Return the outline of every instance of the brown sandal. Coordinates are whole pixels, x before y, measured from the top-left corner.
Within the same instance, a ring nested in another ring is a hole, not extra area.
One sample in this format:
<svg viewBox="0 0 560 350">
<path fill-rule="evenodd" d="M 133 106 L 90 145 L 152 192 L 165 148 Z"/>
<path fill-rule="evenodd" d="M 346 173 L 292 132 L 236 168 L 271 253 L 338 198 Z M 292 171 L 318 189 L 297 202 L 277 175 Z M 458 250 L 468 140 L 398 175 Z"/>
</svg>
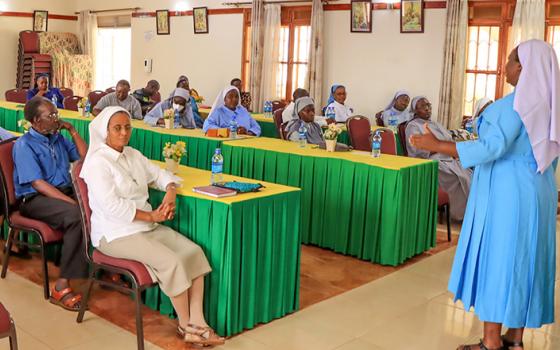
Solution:
<svg viewBox="0 0 560 350">
<path fill-rule="evenodd" d="M 223 337 L 219 337 L 212 328 L 208 327 L 202 327 L 192 324 L 188 324 L 186 329 L 179 325 L 177 328 L 177 336 L 183 339 L 184 343 L 194 344 L 204 346 L 211 346 L 222 345 L 225 343 L 225 339 Z"/>
<path fill-rule="evenodd" d="M 482 338 L 478 344 L 466 345 L 462 345 L 457 348 L 457 350 L 501 350 L 502 348 L 503 347 L 497 348 L 489 348 L 484 344 Z"/>
<path fill-rule="evenodd" d="M 70 287 L 65 288 L 61 291 L 58 291 L 55 286 L 52 290 L 49 300 L 51 303 L 61 307 L 67 310 L 76 312 L 80 310 L 80 303 L 82 298 L 81 294 L 75 294 Z M 69 297 L 70 294 L 74 294 L 72 297 Z"/>
</svg>

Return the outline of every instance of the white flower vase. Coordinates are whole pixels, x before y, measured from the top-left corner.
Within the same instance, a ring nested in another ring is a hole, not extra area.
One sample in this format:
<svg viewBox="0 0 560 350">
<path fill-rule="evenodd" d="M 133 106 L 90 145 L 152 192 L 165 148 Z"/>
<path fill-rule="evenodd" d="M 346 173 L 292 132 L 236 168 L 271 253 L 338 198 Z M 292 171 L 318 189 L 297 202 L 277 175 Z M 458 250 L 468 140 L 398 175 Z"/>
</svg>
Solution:
<svg viewBox="0 0 560 350">
<path fill-rule="evenodd" d="M 84 108 L 82 107 L 78 107 L 78 112 L 80 116 L 84 116 Z"/>
<path fill-rule="evenodd" d="M 166 167 L 167 168 L 165 169 L 174 174 L 177 173 L 179 165 L 179 161 L 175 161 L 174 159 L 170 158 L 165 158 Z"/>
<path fill-rule="evenodd" d="M 168 129 L 172 129 L 173 127 L 173 120 L 171 119 L 164 119 L 165 128 Z"/>
<path fill-rule="evenodd" d="M 337 140 L 335 139 L 333 140 L 325 140 L 326 146 L 326 151 L 329 152 L 335 152 Z"/>
</svg>

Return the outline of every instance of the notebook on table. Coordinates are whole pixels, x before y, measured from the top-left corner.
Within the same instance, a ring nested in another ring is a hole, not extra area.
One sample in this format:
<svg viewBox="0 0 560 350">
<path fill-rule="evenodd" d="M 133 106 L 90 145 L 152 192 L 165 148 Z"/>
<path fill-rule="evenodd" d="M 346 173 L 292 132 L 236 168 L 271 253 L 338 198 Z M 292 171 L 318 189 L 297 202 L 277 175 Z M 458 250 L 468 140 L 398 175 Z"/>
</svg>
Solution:
<svg viewBox="0 0 560 350">
<path fill-rule="evenodd" d="M 214 186 L 210 185 L 210 186 L 193 187 L 193 192 L 217 198 L 227 197 L 231 196 L 235 196 L 237 193 L 237 191 L 231 189 Z"/>
</svg>

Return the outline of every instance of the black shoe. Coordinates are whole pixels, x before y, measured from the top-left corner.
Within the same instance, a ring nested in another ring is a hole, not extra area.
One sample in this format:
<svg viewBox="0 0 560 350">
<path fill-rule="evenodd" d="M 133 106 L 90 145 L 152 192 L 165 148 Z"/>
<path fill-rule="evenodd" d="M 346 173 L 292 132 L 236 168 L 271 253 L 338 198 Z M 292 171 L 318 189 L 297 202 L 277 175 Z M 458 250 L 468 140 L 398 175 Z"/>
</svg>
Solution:
<svg viewBox="0 0 560 350">
<path fill-rule="evenodd" d="M 501 337 L 503 345 L 502 348 L 502 350 L 510 350 L 510 347 L 519 347 L 523 348 L 523 342 L 513 342 L 506 339 L 505 335 L 502 335 Z"/>
<path fill-rule="evenodd" d="M 26 247 L 20 247 L 17 252 L 13 251 L 10 252 L 10 256 L 16 257 L 21 259 L 28 260 L 32 258 L 31 254 L 29 253 L 29 249 Z"/>
</svg>

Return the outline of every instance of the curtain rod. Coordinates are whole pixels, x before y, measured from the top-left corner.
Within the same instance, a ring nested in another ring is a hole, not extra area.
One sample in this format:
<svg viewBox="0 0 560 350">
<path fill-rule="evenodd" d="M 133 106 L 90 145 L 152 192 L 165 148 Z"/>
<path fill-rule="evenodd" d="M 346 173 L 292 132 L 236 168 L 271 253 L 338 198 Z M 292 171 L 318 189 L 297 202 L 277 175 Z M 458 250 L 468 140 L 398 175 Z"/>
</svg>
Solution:
<svg viewBox="0 0 560 350">
<path fill-rule="evenodd" d="M 292 1 L 282 0 L 270 0 L 268 1 L 264 1 L 264 4 L 279 4 L 300 3 L 310 3 L 314 1 L 310 0 L 296 0 Z M 250 5 L 253 3 L 250 1 L 246 2 L 225 2 L 221 5 L 230 6 Z M 326 3 L 340 1 L 338 0 L 322 0 L 322 3 Z"/>
<path fill-rule="evenodd" d="M 135 7 L 133 8 L 127 8 L 115 9 L 103 10 L 89 11 L 94 14 L 100 13 L 113 12 L 132 11 L 137 11 L 141 9 L 140 7 Z M 79 14 L 81 12 L 75 12 L 75 14 Z"/>
</svg>

